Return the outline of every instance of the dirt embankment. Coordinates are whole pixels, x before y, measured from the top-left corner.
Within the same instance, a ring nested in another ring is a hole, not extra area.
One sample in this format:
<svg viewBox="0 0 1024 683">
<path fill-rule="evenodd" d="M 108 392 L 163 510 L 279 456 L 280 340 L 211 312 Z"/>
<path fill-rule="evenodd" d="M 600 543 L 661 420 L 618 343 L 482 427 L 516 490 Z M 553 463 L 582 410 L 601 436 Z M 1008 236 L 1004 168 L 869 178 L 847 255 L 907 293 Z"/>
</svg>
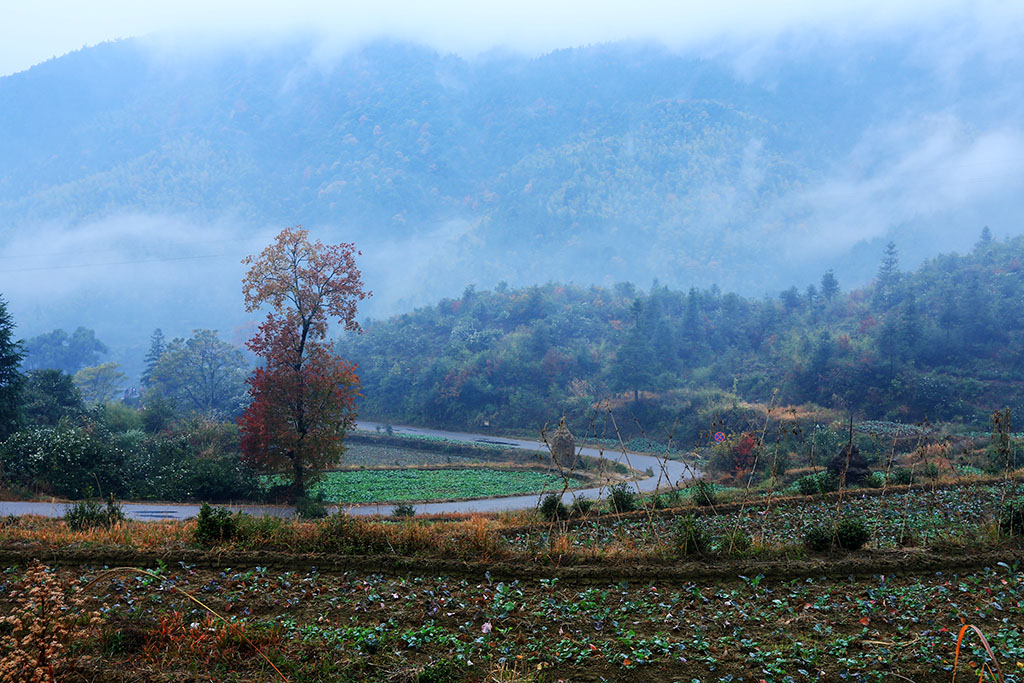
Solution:
<svg viewBox="0 0 1024 683">
<path fill-rule="evenodd" d="M 1024 548 L 1004 547 L 981 552 L 957 553 L 918 549 L 864 551 L 787 560 L 713 557 L 695 560 L 666 557 L 663 564 L 604 563 L 598 564 L 560 565 L 505 561 L 481 562 L 385 555 L 292 554 L 277 552 L 210 551 L 198 549 L 183 549 L 171 551 L 138 551 L 100 548 L 78 549 L 27 546 L 0 548 L 0 566 L 24 565 L 36 560 L 51 566 L 107 566 L 156 567 L 160 565 L 183 565 L 209 569 L 265 567 L 281 571 L 358 572 L 459 576 L 496 580 L 556 578 L 564 582 L 584 584 L 605 584 L 619 581 L 668 582 L 725 580 L 757 575 L 780 580 L 819 577 L 843 578 L 851 576 L 904 575 L 994 567 L 1001 563 L 1011 566 L 1024 560 Z"/>
</svg>

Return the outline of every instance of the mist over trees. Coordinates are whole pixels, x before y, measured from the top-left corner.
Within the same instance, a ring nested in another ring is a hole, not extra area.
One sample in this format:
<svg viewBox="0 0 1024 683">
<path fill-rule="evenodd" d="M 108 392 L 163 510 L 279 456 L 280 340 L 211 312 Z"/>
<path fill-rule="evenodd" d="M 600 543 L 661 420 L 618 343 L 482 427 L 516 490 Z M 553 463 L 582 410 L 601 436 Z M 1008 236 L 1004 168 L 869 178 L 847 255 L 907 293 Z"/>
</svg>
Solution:
<svg viewBox="0 0 1024 683">
<path fill-rule="evenodd" d="M 133 354 L 120 360 L 134 377 L 147 350 L 144 335 L 158 325 L 172 338 L 200 328 L 228 332 L 246 323 L 231 285 L 242 273 L 231 267 L 282 225 L 300 222 L 328 240 L 360 243 L 368 281 L 389 282 L 364 310 L 381 317 L 459 293 L 468 282 L 489 290 L 502 280 L 519 287 L 550 281 L 606 286 L 655 276 L 672 289 L 718 287 L 754 298 L 818 279 L 829 267 L 846 287 L 864 286 L 876 273 L 880 248 L 898 236 L 905 268 L 934 255 L 936 244 L 968 249 L 981 219 L 1000 237 L 1017 232 L 1024 147 L 1016 113 L 1007 109 L 1006 71 L 976 60 L 955 76 L 924 70 L 914 46 L 894 38 L 880 47 L 811 46 L 775 56 L 771 73 L 744 73 L 728 55 L 679 54 L 650 44 L 611 44 L 561 50 L 533 58 L 498 53 L 467 59 L 407 43 L 379 40 L 323 60 L 306 39 L 270 44 L 252 52 L 235 46 L 197 56 L 182 68 L 144 39 L 97 45 L 0 80 L 0 255 L 15 280 L 6 289 L 28 338 L 79 319 L 109 344 Z M 36 250 L 27 236 L 43 234 L 48 247 Z M 67 288 L 67 277 L 89 286 Z M 938 78 L 945 87 L 919 87 Z"/>
<path fill-rule="evenodd" d="M 462 296 L 386 320 L 367 322 L 365 334 L 340 339 L 339 350 L 359 363 L 363 385 L 363 416 L 464 428 L 538 428 L 564 411 L 580 425 L 602 399 L 626 407 L 646 424 L 692 418 L 709 391 L 725 392 L 746 400 L 766 403 L 774 397 L 783 404 L 809 403 L 852 410 L 869 419 L 930 420 L 986 427 L 992 411 L 1008 405 L 1016 412 L 1023 410 L 1024 313 L 1014 302 L 1024 299 L 1024 237 L 1000 243 L 984 237 L 968 255 L 941 255 L 909 273 L 900 269 L 898 247 L 891 243 L 880 257 L 879 275 L 872 286 L 845 292 L 831 272 L 822 275 L 821 289 L 792 287 L 758 301 L 712 289 L 680 291 L 656 284 L 644 292 L 625 282 L 611 290 L 550 284 L 526 289 L 468 290 Z"/>
</svg>

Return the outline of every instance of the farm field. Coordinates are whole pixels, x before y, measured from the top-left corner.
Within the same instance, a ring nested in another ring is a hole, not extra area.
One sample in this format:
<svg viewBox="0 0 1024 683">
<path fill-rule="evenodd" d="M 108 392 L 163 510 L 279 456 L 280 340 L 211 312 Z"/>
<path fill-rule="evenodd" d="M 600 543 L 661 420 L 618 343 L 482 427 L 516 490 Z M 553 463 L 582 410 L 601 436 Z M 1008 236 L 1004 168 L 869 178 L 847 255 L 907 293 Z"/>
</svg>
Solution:
<svg viewBox="0 0 1024 683">
<path fill-rule="evenodd" d="M 816 576 L 771 581 L 758 575 L 719 581 L 622 581 L 584 586 L 536 575 L 505 581 L 415 573 L 402 574 L 293 572 L 262 567 L 212 570 L 185 565 L 158 569 L 158 578 L 126 573 L 105 577 L 97 567 L 62 568 L 46 574 L 47 580 L 75 586 L 88 596 L 83 607 L 102 616 L 71 649 L 62 680 L 124 680 L 171 681 L 318 681 L 475 680 L 544 681 L 569 680 L 730 681 L 895 680 L 949 680 L 960 623 L 974 623 L 986 633 L 1008 682 L 1019 681 L 1024 654 L 1024 572 L 999 565 L 961 573 L 834 579 Z M 26 576 L 25 567 L 12 567 L 0 575 L 0 609 L 9 614 L 17 608 L 11 596 Z M 986 657 L 977 640 L 966 639 L 959 666 L 976 676 Z M 224 623 L 180 593 L 192 594 L 230 623 Z M 256 647 L 282 672 L 279 676 L 255 651 Z"/>
<path fill-rule="evenodd" d="M 429 465 L 460 464 L 476 463 L 483 462 L 483 458 L 468 456 L 389 445 L 382 445 L 353 441 L 348 444 L 341 464 L 347 466 L 363 466 L 368 467 L 391 466 L 402 466 L 409 467 Z"/>
<path fill-rule="evenodd" d="M 468 468 L 464 469 L 438 469 L 360 470 L 327 472 L 321 480 L 311 487 L 311 492 L 322 496 L 327 502 L 345 504 L 440 500 L 488 497 L 550 491 L 561 491 L 564 485 L 562 477 L 540 471 Z"/>
<path fill-rule="evenodd" d="M 65 592 L 72 614 L 100 613 L 97 621 L 84 617 L 58 680 L 303 681 L 651 681 L 750 682 L 951 680 L 959 629 L 969 623 L 983 632 L 1006 682 L 1024 682 L 1024 550 L 1019 532 L 1000 526 L 1005 503 L 1016 495 L 1014 480 L 952 483 L 934 489 L 848 490 L 833 494 L 608 514 L 602 505 L 583 517 L 550 523 L 532 513 L 411 519 L 334 517 L 313 522 L 238 516 L 216 536 L 199 537 L 200 522 L 123 523 L 73 532 L 64 521 L 36 518 L 2 519 L 4 569 L 0 577 L 0 613 L 17 613 L 21 588 Z M 811 527 L 851 517 L 862 519 L 869 533 L 861 550 L 813 550 L 802 542 Z M 971 631 L 965 638 L 958 666 L 966 680 L 998 680 L 980 638 Z M 709 540 L 706 546 L 687 549 L 679 530 L 693 519 Z M 152 568 L 156 577 L 131 569 L 104 574 L 105 568 L 126 565 Z M 0 642 L 0 663 L 17 654 L 13 641 Z M 52 563 L 53 569 L 32 568 L 31 556 Z M 55 612 L 45 632 L 60 633 Z"/>
</svg>

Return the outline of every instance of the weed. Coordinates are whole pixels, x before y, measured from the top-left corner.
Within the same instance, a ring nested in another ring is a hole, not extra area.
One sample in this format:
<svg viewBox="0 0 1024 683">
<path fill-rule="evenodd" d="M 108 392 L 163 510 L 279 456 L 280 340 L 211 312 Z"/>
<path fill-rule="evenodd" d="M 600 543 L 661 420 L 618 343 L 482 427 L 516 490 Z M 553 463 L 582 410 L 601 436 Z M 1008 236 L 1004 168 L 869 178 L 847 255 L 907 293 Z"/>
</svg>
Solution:
<svg viewBox="0 0 1024 683">
<path fill-rule="evenodd" d="M 678 518 L 675 525 L 675 540 L 678 551 L 683 555 L 706 554 L 711 548 L 711 541 L 706 531 L 693 515 L 686 515 Z"/>
<path fill-rule="evenodd" d="M 839 521 L 836 530 L 836 538 L 839 546 L 844 549 L 849 550 L 859 550 L 870 538 L 870 533 L 868 526 L 864 520 L 858 517 L 847 517 Z"/>
<path fill-rule="evenodd" d="M 539 507 L 539 512 L 542 518 L 547 521 L 554 521 L 566 519 L 568 516 L 568 510 L 561 500 L 561 496 L 554 493 L 550 493 L 544 497 Z"/>
<path fill-rule="evenodd" d="M 705 507 L 717 505 L 718 501 L 717 492 L 713 484 L 705 480 L 701 479 L 696 482 L 693 488 L 692 499 L 695 505 Z"/>
<path fill-rule="evenodd" d="M 570 514 L 574 517 L 585 517 L 593 508 L 595 500 L 583 497 L 577 497 L 574 500 L 570 508 Z"/>
<path fill-rule="evenodd" d="M 1024 535 L 1024 497 L 1017 497 L 1004 502 L 999 518 L 999 529 L 1004 535 L 1011 536 L 1020 536 Z"/>
<path fill-rule="evenodd" d="M 609 487 L 609 505 L 612 512 L 617 513 L 630 512 L 637 509 L 637 497 L 635 491 L 629 487 L 628 482 L 619 482 L 621 483 Z"/>
<path fill-rule="evenodd" d="M 199 513 L 194 534 L 195 541 L 202 545 L 211 545 L 230 540 L 238 535 L 238 518 L 226 508 L 220 507 L 214 508 L 204 502 Z"/>
<path fill-rule="evenodd" d="M 396 504 L 391 515 L 398 518 L 409 518 L 414 517 L 416 513 L 414 504 L 406 502 Z"/>
<path fill-rule="evenodd" d="M 99 612 L 86 612 L 84 598 L 78 588 L 62 584 L 43 566 L 37 562 L 27 569 L 24 578 L 12 587 L 9 597 L 15 605 L 9 616 L 0 617 L 0 623 L 6 626 L 0 638 L 0 682 L 49 683 L 62 680 L 66 671 L 73 663 L 67 651 L 68 644 L 88 638 L 102 622 Z"/>
<path fill-rule="evenodd" d="M 299 498 L 295 502 L 295 511 L 297 516 L 304 519 L 321 519 L 327 516 L 328 512 L 321 497 L 315 496 L 304 496 Z"/>
<path fill-rule="evenodd" d="M 121 508 L 111 497 L 105 506 L 93 501 L 83 501 L 75 503 L 66 511 L 64 519 L 70 529 L 74 531 L 82 531 L 93 528 L 109 528 L 126 519 Z"/>
<path fill-rule="evenodd" d="M 804 544 L 807 549 L 816 552 L 822 552 L 831 549 L 833 542 L 833 533 L 832 529 L 821 525 L 815 525 L 808 528 L 804 537 Z"/>
</svg>

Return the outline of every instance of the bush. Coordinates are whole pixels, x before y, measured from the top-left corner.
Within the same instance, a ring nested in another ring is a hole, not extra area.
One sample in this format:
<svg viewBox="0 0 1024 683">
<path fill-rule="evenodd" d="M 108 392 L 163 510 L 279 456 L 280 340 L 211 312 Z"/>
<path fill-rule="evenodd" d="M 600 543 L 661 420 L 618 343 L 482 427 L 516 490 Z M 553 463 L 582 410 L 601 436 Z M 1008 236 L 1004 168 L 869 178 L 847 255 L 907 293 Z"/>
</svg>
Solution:
<svg viewBox="0 0 1024 683">
<path fill-rule="evenodd" d="M 1016 497 L 1004 502 L 999 518 L 999 527 L 1001 532 L 1008 536 L 1020 536 L 1024 535 L 1024 497 Z"/>
<path fill-rule="evenodd" d="M 713 506 L 718 503 L 717 492 L 713 484 L 703 479 L 696 482 L 693 487 L 692 499 L 695 505 L 702 507 Z"/>
<path fill-rule="evenodd" d="M 890 482 L 895 485 L 911 485 L 914 481 L 914 473 L 910 468 L 904 467 L 900 467 L 890 473 Z"/>
<path fill-rule="evenodd" d="M 884 475 L 880 472 L 876 471 L 873 472 L 861 482 L 861 487 L 866 488 L 877 489 L 882 487 L 884 483 Z"/>
<path fill-rule="evenodd" d="M 804 544 L 807 549 L 812 551 L 819 552 L 830 550 L 833 544 L 833 531 L 830 525 L 826 526 L 814 525 L 807 530 L 804 537 Z"/>
<path fill-rule="evenodd" d="M 818 473 L 804 476 L 797 480 L 795 484 L 801 495 L 813 495 L 836 491 L 839 487 L 839 480 L 838 476 L 831 472 L 826 470 Z"/>
<path fill-rule="evenodd" d="M 213 508 L 208 503 L 203 503 L 199 514 L 194 536 L 196 542 L 202 545 L 211 545 L 230 540 L 238 535 L 238 518 L 226 508 L 221 507 Z"/>
<path fill-rule="evenodd" d="M 570 514 L 574 517 L 584 517 L 591 511 L 594 505 L 595 501 L 591 499 L 583 497 L 577 497 L 574 500 L 570 508 Z"/>
<path fill-rule="evenodd" d="M 561 496 L 554 493 L 550 493 L 545 496 L 542 501 L 539 508 L 539 512 L 542 518 L 547 521 L 556 521 L 568 518 L 568 510 L 561 500 Z"/>
<path fill-rule="evenodd" d="M 111 497 L 105 506 L 95 501 L 85 501 L 76 503 L 66 510 L 64 519 L 71 530 L 80 531 L 92 528 L 109 528 L 117 523 L 125 521 L 125 516 L 121 508 Z"/>
<path fill-rule="evenodd" d="M 637 509 L 637 500 L 636 493 L 626 481 L 609 487 L 609 504 L 610 508 L 613 513 L 620 513 L 633 511 Z"/>
<path fill-rule="evenodd" d="M 321 519 L 327 516 L 327 510 L 322 499 L 314 496 L 303 496 L 295 500 L 295 512 L 298 517 L 304 519 Z"/>
<path fill-rule="evenodd" d="M 854 517 L 848 517 L 841 520 L 838 524 L 836 530 L 836 535 L 838 544 L 842 549 L 854 551 L 860 549 L 870 538 L 870 532 L 866 523 L 862 518 Z"/>
<path fill-rule="evenodd" d="M 392 516 L 399 518 L 410 518 L 415 516 L 415 506 L 412 504 L 407 502 L 397 503 L 392 512 Z"/>
<path fill-rule="evenodd" d="M 718 546 L 719 552 L 728 553 L 728 552 L 743 553 L 749 550 L 752 544 L 750 537 L 744 530 L 738 528 L 727 531 L 719 541 Z"/>
<path fill-rule="evenodd" d="M 711 549 L 711 542 L 708 534 L 693 515 L 686 515 L 678 518 L 675 525 L 675 536 L 676 546 L 681 555 L 705 554 Z"/>
</svg>

